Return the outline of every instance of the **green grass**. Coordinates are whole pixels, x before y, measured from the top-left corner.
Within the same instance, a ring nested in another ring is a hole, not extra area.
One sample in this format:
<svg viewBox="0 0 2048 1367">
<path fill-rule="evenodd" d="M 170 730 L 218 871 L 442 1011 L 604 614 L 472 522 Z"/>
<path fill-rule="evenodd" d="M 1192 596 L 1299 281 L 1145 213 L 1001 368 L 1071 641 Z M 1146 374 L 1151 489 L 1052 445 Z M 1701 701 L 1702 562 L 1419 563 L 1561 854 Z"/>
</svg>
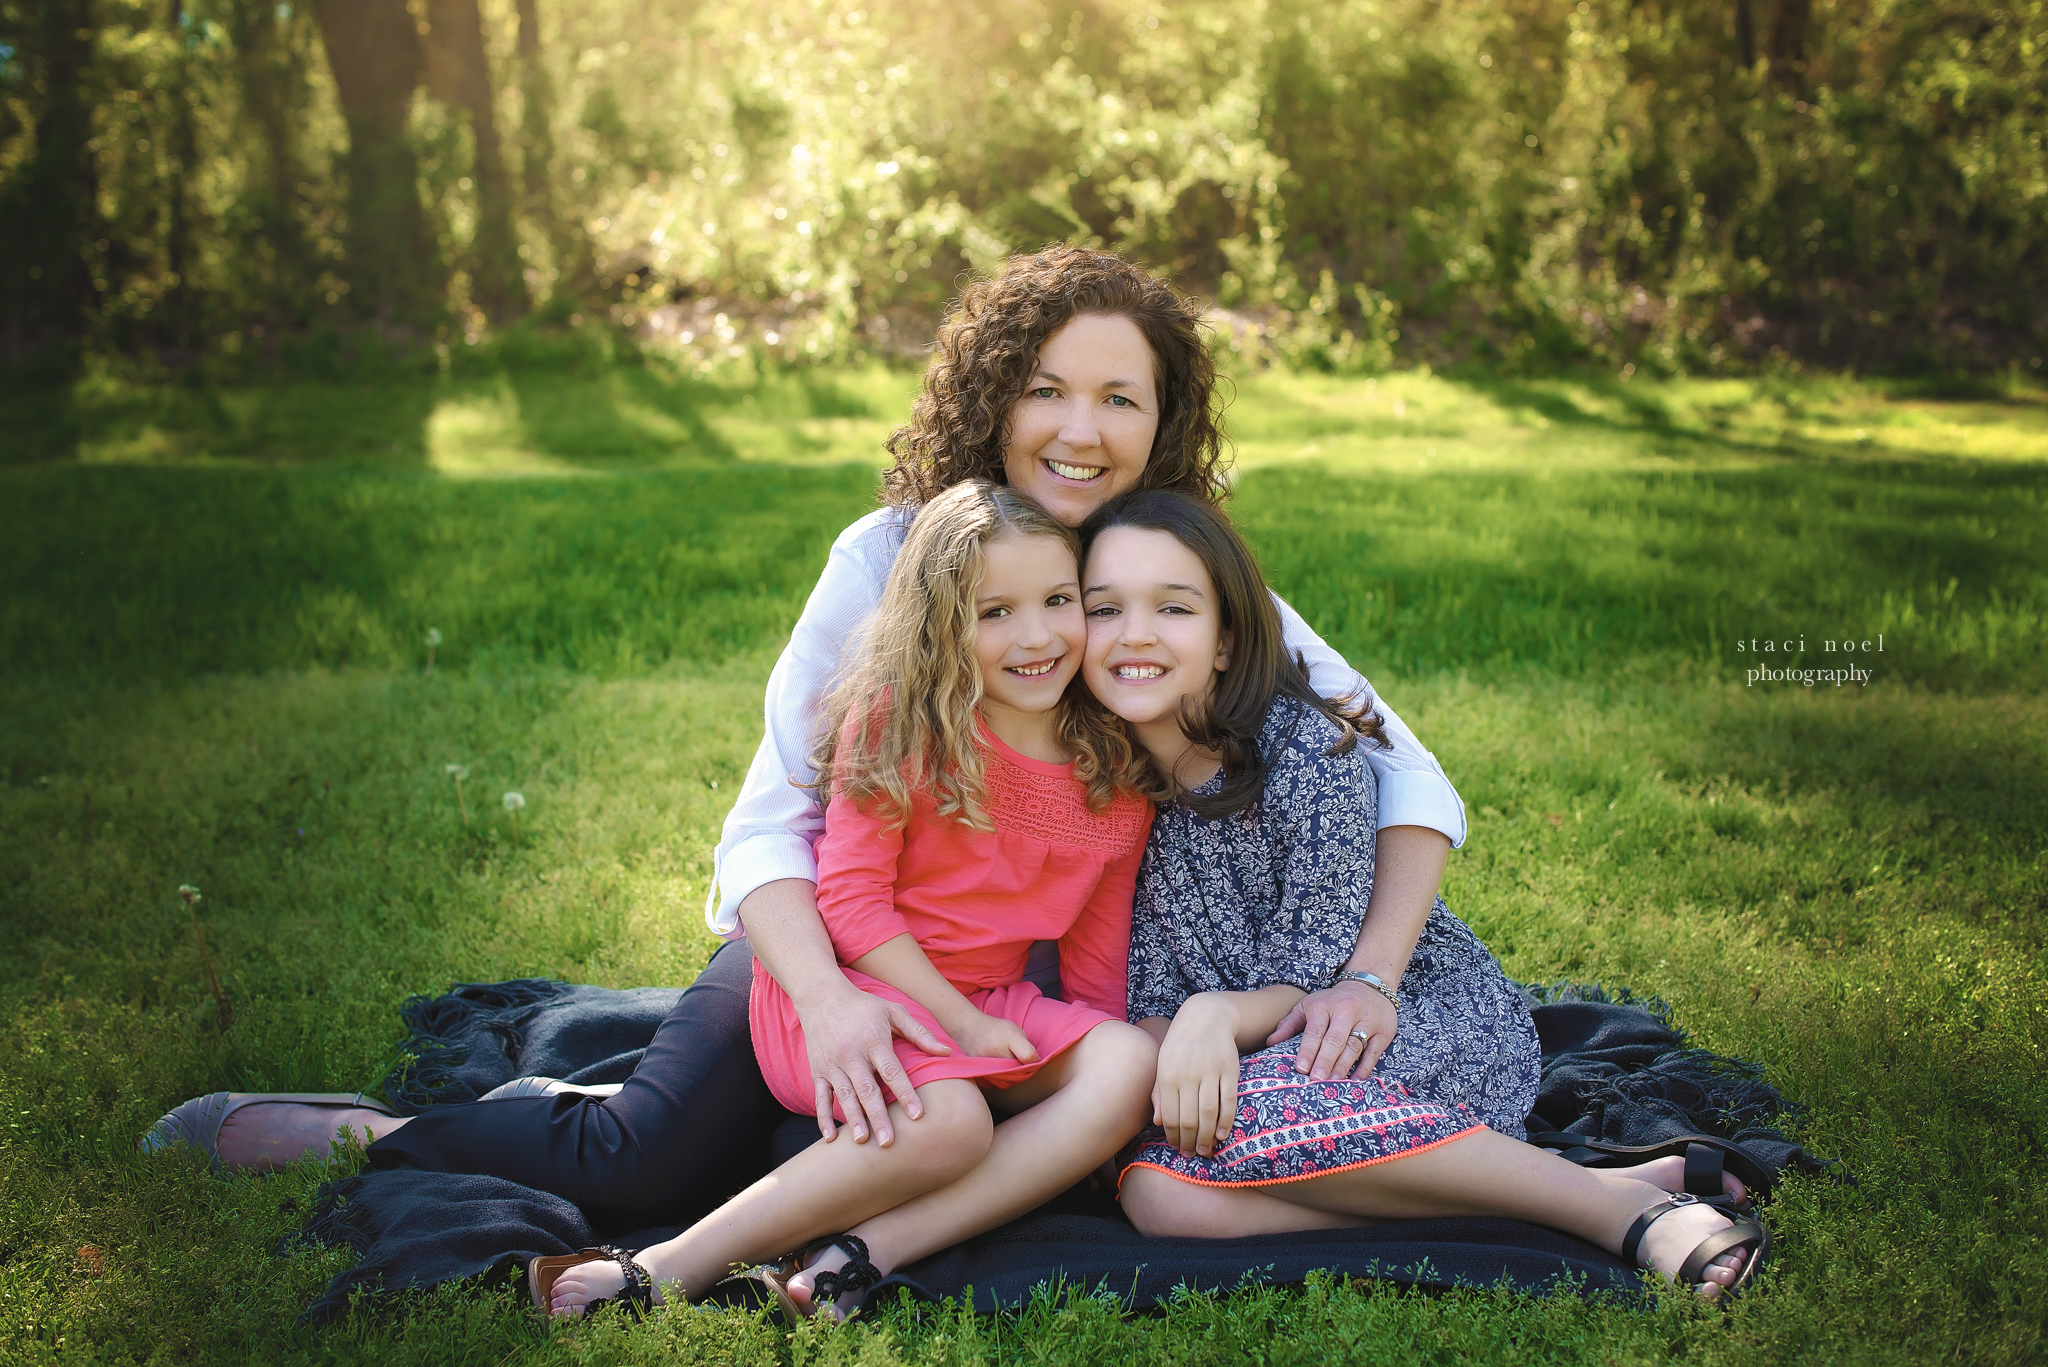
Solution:
<svg viewBox="0 0 2048 1367">
<path fill-rule="evenodd" d="M 587 365 L 219 393 L 97 385 L 8 407 L 10 465 L 0 469 L 0 1085 L 0 1358 L 10 1361 L 839 1361 L 2032 1362 L 2043 1355 L 2048 915 L 2048 708 L 2041 685 L 2048 592 L 2048 406 L 2027 393 L 1938 400 L 1846 382 L 1522 383 L 1246 378 L 1231 415 L 1242 458 L 1235 506 L 1282 590 L 1381 686 L 1459 782 L 1474 823 L 1446 893 L 1519 977 L 1623 983 L 1668 997 L 1699 1044 L 1757 1060 L 1807 1109 L 1801 1139 L 1850 1165 L 1859 1186 L 1793 1181 L 1770 1209 L 1780 1255 L 1761 1287 L 1725 1319 L 1670 1299 L 1649 1313 L 1477 1291 L 1433 1298 L 1330 1283 L 1190 1299 L 1150 1317 L 1074 1294 L 1001 1318 L 902 1308 L 872 1326 L 791 1336 L 753 1317 L 686 1311 L 548 1333 L 503 1292 L 460 1287 L 360 1312 L 317 1340 L 292 1321 L 347 1255 L 270 1251 L 304 1216 L 319 1170 L 224 1181 L 134 1152 L 134 1137 L 169 1104 L 212 1087 L 350 1089 L 374 1080 L 398 1039 L 396 1003 L 455 981 L 541 974 L 619 985 L 685 982 L 712 948 L 700 916 L 710 844 L 757 735 L 760 684 L 834 533 L 869 502 L 877 448 L 915 381 L 887 371 L 681 379 L 649 366 Z M 1737 638 L 1835 637 L 1886 637 L 1867 688 L 1747 684 Z M 176 888 L 198 883 L 207 942 L 235 1007 L 223 1031 Z M 529 798 L 516 841 L 496 798 L 510 788 Z M 469 765 L 467 826 L 444 765 Z M 424 673 L 426 629 L 444 633 L 432 676 Z"/>
</svg>

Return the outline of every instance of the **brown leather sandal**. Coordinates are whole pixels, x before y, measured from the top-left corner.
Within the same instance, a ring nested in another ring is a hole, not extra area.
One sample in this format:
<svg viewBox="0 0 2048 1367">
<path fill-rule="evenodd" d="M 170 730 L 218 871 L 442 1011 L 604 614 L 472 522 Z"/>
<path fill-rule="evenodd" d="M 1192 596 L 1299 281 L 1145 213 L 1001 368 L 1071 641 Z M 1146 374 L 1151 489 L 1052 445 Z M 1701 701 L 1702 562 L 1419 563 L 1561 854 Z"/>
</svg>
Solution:
<svg viewBox="0 0 2048 1367">
<path fill-rule="evenodd" d="M 643 1317 L 653 1304 L 657 1288 L 656 1278 L 628 1252 L 610 1245 L 585 1248 L 574 1254 L 541 1256 L 529 1260 L 526 1271 L 529 1290 L 535 1305 L 545 1315 L 550 1314 L 551 1293 L 561 1274 L 575 1267 L 596 1261 L 612 1261 L 618 1264 L 625 1276 L 625 1286 L 616 1294 L 585 1303 L 583 1314 L 587 1315 L 601 1306 L 615 1302 L 625 1306 L 635 1318 Z"/>
</svg>

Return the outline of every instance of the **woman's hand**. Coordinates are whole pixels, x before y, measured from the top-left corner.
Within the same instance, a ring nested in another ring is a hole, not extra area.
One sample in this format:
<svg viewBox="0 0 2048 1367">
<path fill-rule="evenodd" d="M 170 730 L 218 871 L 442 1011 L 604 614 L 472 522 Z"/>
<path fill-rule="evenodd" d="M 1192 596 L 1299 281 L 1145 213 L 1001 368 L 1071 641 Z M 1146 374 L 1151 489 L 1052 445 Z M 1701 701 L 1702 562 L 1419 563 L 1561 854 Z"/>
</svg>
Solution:
<svg viewBox="0 0 2048 1367">
<path fill-rule="evenodd" d="M 1167 1140 L 1186 1156 L 1210 1156 L 1232 1133 L 1239 1077 L 1239 1056 L 1236 1040 L 1236 1010 L 1221 994 L 1199 994 L 1187 1000 L 1175 1016 L 1161 1044 L 1153 1094 L 1154 1122 L 1165 1130 Z"/>
<path fill-rule="evenodd" d="M 832 1115 L 835 1098 L 856 1143 L 866 1141 L 871 1125 L 881 1147 L 889 1147 L 894 1137 L 888 1114 L 889 1094 L 894 1096 L 912 1121 L 922 1116 L 922 1105 L 893 1046 L 897 1035 L 929 1054 L 946 1055 L 953 1052 L 901 1005 L 860 991 L 835 971 L 840 989 L 790 998 L 797 1006 L 813 1080 L 816 1118 L 823 1138 L 829 1142 L 838 1134 Z"/>
<path fill-rule="evenodd" d="M 1296 1061 L 1297 1070 L 1321 1082 L 1334 1077 L 1368 1077 L 1396 1036 L 1399 1016 L 1393 1003 L 1372 987 L 1355 980 L 1341 980 L 1331 987 L 1303 997 L 1268 1037 L 1267 1044 L 1278 1044 L 1298 1033 L 1303 1037 Z"/>
<path fill-rule="evenodd" d="M 982 1058 L 1012 1058 L 1022 1062 L 1035 1062 L 1039 1055 L 1022 1028 L 1007 1019 L 990 1016 L 972 1008 L 956 1022 L 960 1028 L 948 1030 L 960 1052 L 967 1056 Z"/>
</svg>

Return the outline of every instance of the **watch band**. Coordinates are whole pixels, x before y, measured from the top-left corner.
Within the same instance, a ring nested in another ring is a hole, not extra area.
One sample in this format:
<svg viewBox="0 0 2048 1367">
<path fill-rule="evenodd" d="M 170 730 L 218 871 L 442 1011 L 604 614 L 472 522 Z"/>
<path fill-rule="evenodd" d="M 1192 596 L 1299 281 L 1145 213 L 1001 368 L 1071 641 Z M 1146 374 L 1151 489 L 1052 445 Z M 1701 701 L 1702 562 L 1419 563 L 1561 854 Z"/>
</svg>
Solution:
<svg viewBox="0 0 2048 1367">
<path fill-rule="evenodd" d="M 1338 974 L 1338 981 L 1349 980 L 1361 982 L 1379 993 L 1393 1005 L 1398 1013 L 1399 1005 L 1395 990 L 1376 974 L 1364 971 L 1348 971 Z"/>
</svg>

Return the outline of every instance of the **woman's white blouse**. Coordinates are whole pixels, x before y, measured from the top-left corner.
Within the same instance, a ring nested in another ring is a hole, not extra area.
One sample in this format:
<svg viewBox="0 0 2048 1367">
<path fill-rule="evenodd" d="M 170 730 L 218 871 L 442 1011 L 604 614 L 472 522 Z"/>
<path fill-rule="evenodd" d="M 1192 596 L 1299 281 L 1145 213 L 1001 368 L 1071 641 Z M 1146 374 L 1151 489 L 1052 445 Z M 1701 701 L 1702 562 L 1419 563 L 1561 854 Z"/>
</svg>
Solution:
<svg viewBox="0 0 2048 1367">
<path fill-rule="evenodd" d="M 765 733 L 717 847 L 706 915 L 712 929 L 723 936 L 737 933 L 739 906 L 757 887 L 784 878 L 817 879 L 813 846 L 823 829 L 823 810 L 806 784 L 815 776 L 809 759 L 820 702 L 838 671 L 845 645 L 877 605 L 911 517 L 903 509 L 883 508 L 862 518 L 842 533 L 765 687 Z M 1374 700 L 1392 747 L 1369 752 L 1379 791 L 1378 826 L 1418 825 L 1438 830 L 1459 847 L 1467 832 L 1463 803 L 1437 762 L 1381 697 L 1277 595 L 1286 646 L 1306 661 L 1316 691 L 1331 698 L 1362 690 Z"/>
</svg>

